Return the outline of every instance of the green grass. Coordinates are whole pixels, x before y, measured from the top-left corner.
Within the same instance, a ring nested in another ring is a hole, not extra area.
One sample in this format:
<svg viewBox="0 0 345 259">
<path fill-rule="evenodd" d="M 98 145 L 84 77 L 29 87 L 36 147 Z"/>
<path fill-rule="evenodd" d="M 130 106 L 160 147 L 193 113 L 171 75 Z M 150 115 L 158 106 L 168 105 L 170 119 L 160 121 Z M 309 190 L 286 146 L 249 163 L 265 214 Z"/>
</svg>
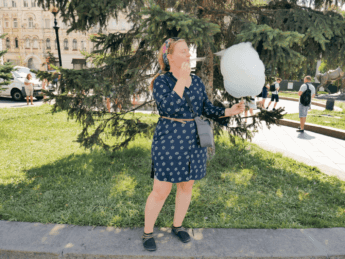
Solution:
<svg viewBox="0 0 345 259">
<path fill-rule="evenodd" d="M 299 99 L 300 97 L 298 95 L 298 91 L 293 92 L 285 91 L 283 92 L 279 92 L 279 97 L 289 97 Z M 312 101 L 316 101 L 317 102 L 326 104 L 327 100 L 319 99 L 314 99 L 316 98 L 312 99 Z M 327 92 L 324 92 L 320 91 L 317 93 L 322 94 L 327 94 Z M 335 103 L 336 107 L 337 105 L 336 103 L 340 103 L 339 102 L 335 102 Z"/>
<path fill-rule="evenodd" d="M 324 111 L 318 110 L 312 110 L 308 111 L 307 119 L 306 123 L 310 123 L 318 125 L 331 127 L 339 129 L 345 130 L 345 103 L 343 102 L 335 102 L 336 106 L 342 109 L 342 111 L 341 112 L 337 111 L 323 110 Z M 293 114 L 288 114 L 284 116 L 284 119 L 288 119 L 298 121 L 300 121 L 298 112 Z M 334 117 L 330 117 L 320 116 L 322 115 L 330 115 Z"/>
<path fill-rule="evenodd" d="M 147 198 L 152 190 L 153 181 L 150 177 L 151 151 L 151 139 L 141 137 L 130 144 L 128 149 L 116 152 L 111 156 L 102 150 L 86 151 L 73 141 L 82 128 L 73 121 L 66 122 L 66 112 L 61 112 L 52 116 L 49 112 L 50 106 L 44 105 L 40 107 L 13 109 L 0 109 L 0 169 L 0 220 L 83 225 L 127 227 L 144 227 L 144 211 Z M 246 143 L 234 147 L 224 135 L 216 141 L 216 156 L 208 163 L 206 177 L 194 183 L 191 203 L 184 221 L 183 226 L 190 228 L 306 228 L 343 227 L 345 223 L 345 182 L 324 174 L 318 169 L 293 160 L 264 150 L 254 144 Z M 157 219 L 155 227 L 168 227 L 172 225 L 175 208 L 176 185 L 174 185 Z M 154 120 L 159 116 L 135 113 L 144 120 Z"/>
</svg>

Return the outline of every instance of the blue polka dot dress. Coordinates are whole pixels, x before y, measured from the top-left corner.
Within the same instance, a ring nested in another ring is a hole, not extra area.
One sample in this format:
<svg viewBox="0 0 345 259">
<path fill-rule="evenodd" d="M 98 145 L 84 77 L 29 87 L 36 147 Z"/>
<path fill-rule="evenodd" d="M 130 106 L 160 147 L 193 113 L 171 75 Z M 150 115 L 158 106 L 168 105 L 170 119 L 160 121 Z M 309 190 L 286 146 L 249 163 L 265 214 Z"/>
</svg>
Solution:
<svg viewBox="0 0 345 259">
<path fill-rule="evenodd" d="M 151 178 L 155 178 L 161 181 L 176 183 L 202 179 L 206 174 L 207 147 L 201 147 L 199 141 L 197 133 L 197 129 L 195 121 L 187 121 L 183 123 L 160 117 L 153 137 L 151 153 L 152 158 L 151 173 Z M 170 71 L 165 74 L 160 75 L 154 80 L 153 91 L 153 96 L 156 102 L 160 116 L 175 118 L 192 119 L 193 115 L 184 96 L 182 98 L 174 91 L 175 83 L 167 74 L 176 79 Z M 184 89 L 185 93 L 189 96 L 195 112 L 198 116 L 202 115 L 215 121 L 224 126 L 228 125 L 229 117 L 220 119 L 217 117 L 224 116 L 225 108 L 214 106 L 208 99 L 204 85 L 199 77 L 192 74 L 192 83 L 190 87 Z"/>
</svg>

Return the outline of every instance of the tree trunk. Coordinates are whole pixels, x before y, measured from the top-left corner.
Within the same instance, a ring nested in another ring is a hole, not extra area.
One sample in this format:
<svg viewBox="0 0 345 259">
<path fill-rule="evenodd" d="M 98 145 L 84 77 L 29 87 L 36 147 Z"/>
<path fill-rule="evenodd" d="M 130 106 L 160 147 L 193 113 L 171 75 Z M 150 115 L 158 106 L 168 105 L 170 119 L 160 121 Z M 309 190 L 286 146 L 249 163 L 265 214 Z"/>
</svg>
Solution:
<svg viewBox="0 0 345 259">
<path fill-rule="evenodd" d="M 201 52 L 203 52 L 203 53 L 206 58 L 204 62 L 202 63 L 201 68 L 199 72 L 199 76 L 204 84 L 205 86 L 207 95 L 210 101 L 213 103 L 213 54 L 212 52 L 209 44 L 205 45 L 201 48 L 203 48 Z M 214 137 L 212 147 L 208 147 L 207 150 L 207 161 L 211 160 L 214 157 L 215 153 L 215 148 Z M 213 131 L 214 128 L 213 121 L 211 121 L 211 125 Z"/>
</svg>

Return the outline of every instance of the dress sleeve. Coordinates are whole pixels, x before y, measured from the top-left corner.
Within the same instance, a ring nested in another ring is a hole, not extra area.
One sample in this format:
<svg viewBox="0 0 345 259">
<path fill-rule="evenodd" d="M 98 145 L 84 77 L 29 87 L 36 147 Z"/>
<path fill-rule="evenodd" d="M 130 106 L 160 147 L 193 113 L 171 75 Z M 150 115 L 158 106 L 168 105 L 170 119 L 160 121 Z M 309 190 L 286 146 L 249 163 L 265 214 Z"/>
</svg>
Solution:
<svg viewBox="0 0 345 259">
<path fill-rule="evenodd" d="M 178 112 L 179 112 L 182 107 L 186 102 L 185 98 L 183 96 L 182 98 L 173 90 L 174 84 L 169 83 L 165 77 L 164 79 L 164 75 L 160 75 L 155 79 L 153 87 L 153 96 L 156 102 L 158 110 L 164 115 L 162 116 L 169 116 Z"/>
<path fill-rule="evenodd" d="M 203 115 L 208 118 L 209 118 L 223 126 L 227 126 L 230 120 L 230 117 L 223 118 L 219 119 L 220 116 L 224 116 L 225 114 L 225 110 L 226 108 L 214 106 L 210 101 L 208 98 L 206 91 L 205 86 L 199 77 L 198 78 L 200 85 L 201 83 L 203 94 L 203 108 L 202 115 Z"/>
</svg>

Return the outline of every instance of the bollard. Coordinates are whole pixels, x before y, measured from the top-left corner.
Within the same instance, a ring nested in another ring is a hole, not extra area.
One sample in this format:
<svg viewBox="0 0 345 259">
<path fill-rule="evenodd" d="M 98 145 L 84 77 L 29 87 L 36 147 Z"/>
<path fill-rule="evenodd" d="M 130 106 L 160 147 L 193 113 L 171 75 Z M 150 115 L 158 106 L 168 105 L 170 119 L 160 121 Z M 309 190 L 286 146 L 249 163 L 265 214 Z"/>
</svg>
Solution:
<svg viewBox="0 0 345 259">
<path fill-rule="evenodd" d="M 327 100 L 326 105 L 326 110 L 331 110 L 332 111 L 334 107 L 334 100 Z"/>
</svg>

